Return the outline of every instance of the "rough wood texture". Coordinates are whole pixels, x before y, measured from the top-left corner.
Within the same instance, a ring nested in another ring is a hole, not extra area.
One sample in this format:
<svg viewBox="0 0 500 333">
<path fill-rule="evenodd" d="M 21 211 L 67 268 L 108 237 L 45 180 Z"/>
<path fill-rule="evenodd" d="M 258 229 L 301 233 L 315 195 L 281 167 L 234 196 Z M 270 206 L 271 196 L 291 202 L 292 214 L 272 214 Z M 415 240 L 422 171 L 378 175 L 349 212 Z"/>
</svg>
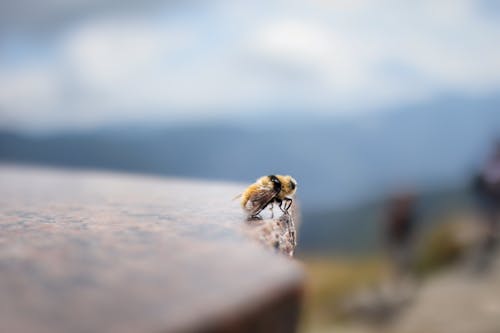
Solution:
<svg viewBox="0 0 500 333">
<path fill-rule="evenodd" d="M 237 203 L 230 200 L 245 186 L 217 183 L 99 173 L 24 168 L 11 166 L 0 166 L 0 332 L 228 332 L 289 332 L 295 329 L 303 279 L 301 268 L 284 256 L 276 254 L 249 240 L 244 231 L 244 216 Z"/>
<path fill-rule="evenodd" d="M 282 214 L 273 219 L 253 219 L 247 220 L 247 229 L 250 236 L 258 241 L 265 246 L 273 249 L 290 257 L 293 257 L 297 242 L 297 235 L 293 208 L 291 214 Z"/>
</svg>

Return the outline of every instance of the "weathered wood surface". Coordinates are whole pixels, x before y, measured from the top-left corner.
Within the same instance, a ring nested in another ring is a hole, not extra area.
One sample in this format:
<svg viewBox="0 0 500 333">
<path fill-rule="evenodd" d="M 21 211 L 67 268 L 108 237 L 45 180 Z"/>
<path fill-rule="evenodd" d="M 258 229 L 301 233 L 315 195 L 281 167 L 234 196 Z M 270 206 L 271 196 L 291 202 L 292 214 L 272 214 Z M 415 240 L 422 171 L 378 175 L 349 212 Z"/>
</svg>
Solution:
<svg viewBox="0 0 500 333">
<path fill-rule="evenodd" d="M 233 184 L 133 176 L 105 173 L 37 169 L 14 166 L 0 166 L 0 332 L 220 332 L 293 332 L 296 323 L 303 277 L 301 269 L 291 260 L 250 241 L 244 232 L 245 218 L 237 203 L 231 200 L 245 186 Z"/>
<path fill-rule="evenodd" d="M 246 233 L 252 238 L 258 241 L 263 245 L 287 256 L 293 257 L 297 243 L 297 234 L 295 209 L 291 209 L 291 213 L 283 214 L 277 216 L 273 219 L 255 219 L 255 218 L 247 220 Z"/>
</svg>

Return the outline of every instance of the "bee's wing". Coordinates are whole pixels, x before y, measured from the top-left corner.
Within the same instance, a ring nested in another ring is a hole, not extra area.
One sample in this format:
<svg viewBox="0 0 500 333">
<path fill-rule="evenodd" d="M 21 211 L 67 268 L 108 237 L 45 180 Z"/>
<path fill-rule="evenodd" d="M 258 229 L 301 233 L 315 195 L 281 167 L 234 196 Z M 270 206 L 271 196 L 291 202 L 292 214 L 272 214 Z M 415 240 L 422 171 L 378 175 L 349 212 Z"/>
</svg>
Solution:
<svg viewBox="0 0 500 333">
<path fill-rule="evenodd" d="M 260 190 L 255 191 L 248 201 L 245 207 L 251 214 L 257 214 L 269 204 L 277 195 L 279 191 L 273 189 L 263 188 L 258 189 Z"/>
</svg>

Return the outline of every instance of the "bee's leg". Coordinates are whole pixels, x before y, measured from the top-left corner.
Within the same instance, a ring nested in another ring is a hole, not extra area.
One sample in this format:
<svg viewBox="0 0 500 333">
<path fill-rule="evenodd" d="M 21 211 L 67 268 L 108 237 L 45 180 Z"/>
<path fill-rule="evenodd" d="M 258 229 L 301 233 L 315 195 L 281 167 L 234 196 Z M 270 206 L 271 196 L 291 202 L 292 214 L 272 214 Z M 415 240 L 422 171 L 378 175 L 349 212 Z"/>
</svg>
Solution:
<svg viewBox="0 0 500 333">
<path fill-rule="evenodd" d="M 273 208 L 274 205 L 272 201 L 269 205 L 269 207 L 271 214 L 271 219 L 275 218 L 274 217 L 274 213 Z"/>
<path fill-rule="evenodd" d="M 283 201 L 279 199 L 276 198 L 275 201 L 278 205 L 278 206 L 280 209 L 280 210 L 284 212 L 283 207 L 282 208 Z"/>
<path fill-rule="evenodd" d="M 259 215 L 248 215 L 247 219 L 247 223 L 248 222 L 259 220 L 263 220 L 263 218 Z"/>
<path fill-rule="evenodd" d="M 283 213 L 287 213 L 288 208 L 287 205 L 287 200 L 289 199 L 285 199 L 281 201 L 280 202 L 280 209 L 281 209 Z"/>
<path fill-rule="evenodd" d="M 285 209 L 288 213 L 288 211 L 292 204 L 293 200 L 291 198 L 287 198 L 285 199 L 286 201 L 285 205 Z"/>
<path fill-rule="evenodd" d="M 254 217 L 255 218 L 259 216 L 259 215 L 265 207 L 264 207 L 262 208 L 261 208 L 257 211 L 252 214 L 251 213 L 251 217 Z"/>
<path fill-rule="evenodd" d="M 273 204 L 273 200 L 270 200 L 270 201 L 266 203 L 267 204 L 261 206 L 257 211 L 252 214 L 252 217 L 257 217 L 262 211 L 263 210 L 269 205 L 271 204 L 271 205 Z"/>
</svg>

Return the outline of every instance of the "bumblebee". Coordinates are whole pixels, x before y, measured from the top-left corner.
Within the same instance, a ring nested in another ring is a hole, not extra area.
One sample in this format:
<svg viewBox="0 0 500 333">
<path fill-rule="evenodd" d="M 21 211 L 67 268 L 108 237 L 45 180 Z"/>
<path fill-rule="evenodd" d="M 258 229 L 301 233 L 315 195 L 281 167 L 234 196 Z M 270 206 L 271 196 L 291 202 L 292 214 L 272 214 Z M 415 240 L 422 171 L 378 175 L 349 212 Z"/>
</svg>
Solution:
<svg viewBox="0 0 500 333">
<path fill-rule="evenodd" d="M 266 207 L 275 203 L 279 204 L 280 209 L 285 213 L 287 213 L 292 204 L 292 197 L 295 193 L 297 188 L 297 182 L 291 176 L 275 175 L 268 175 L 260 178 L 253 184 L 248 187 L 241 195 L 241 205 L 244 210 L 248 212 L 250 216 L 255 217 Z"/>
</svg>

